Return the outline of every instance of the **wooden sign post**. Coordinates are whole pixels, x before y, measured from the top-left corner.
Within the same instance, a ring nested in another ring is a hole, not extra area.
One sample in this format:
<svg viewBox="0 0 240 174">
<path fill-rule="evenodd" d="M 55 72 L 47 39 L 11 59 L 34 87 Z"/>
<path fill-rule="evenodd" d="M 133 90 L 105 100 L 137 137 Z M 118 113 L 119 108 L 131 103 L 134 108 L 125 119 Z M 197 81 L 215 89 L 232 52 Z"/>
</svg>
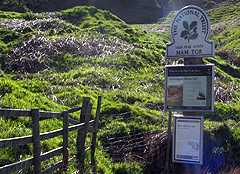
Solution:
<svg viewBox="0 0 240 174">
<path fill-rule="evenodd" d="M 208 40 L 208 38 L 210 31 L 210 22 L 204 10 L 196 6 L 191 5 L 183 8 L 178 12 L 172 23 L 171 30 L 172 42 L 167 45 L 166 54 L 166 59 L 173 59 L 184 58 L 184 65 L 176 65 L 178 66 L 168 65 L 165 68 L 165 107 L 164 105 L 165 111 L 169 111 L 168 128 L 168 134 L 169 138 L 168 145 L 166 165 L 166 173 L 169 173 L 170 160 L 168 160 L 170 156 L 171 138 L 173 137 L 173 146 L 172 153 L 173 162 L 190 164 L 194 166 L 194 171 L 190 171 L 191 174 L 200 173 L 200 166 L 203 162 L 203 114 L 206 112 L 212 112 L 214 107 L 213 85 L 214 73 L 214 65 L 204 65 L 203 60 L 204 57 L 214 56 L 215 51 L 213 42 Z M 176 112 L 182 112 L 182 116 L 174 119 L 174 137 L 172 136 L 171 129 L 172 123 L 171 112 Z M 189 131 L 195 132 L 196 136 L 188 136 Z"/>
</svg>

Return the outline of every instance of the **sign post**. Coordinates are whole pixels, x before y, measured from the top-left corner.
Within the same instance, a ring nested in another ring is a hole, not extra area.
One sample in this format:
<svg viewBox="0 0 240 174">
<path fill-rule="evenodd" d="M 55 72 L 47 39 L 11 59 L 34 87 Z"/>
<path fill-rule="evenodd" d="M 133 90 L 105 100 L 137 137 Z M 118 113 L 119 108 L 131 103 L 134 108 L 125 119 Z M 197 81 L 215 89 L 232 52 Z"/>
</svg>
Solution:
<svg viewBox="0 0 240 174">
<path fill-rule="evenodd" d="M 203 64 L 203 58 L 206 57 L 214 56 L 215 48 L 213 42 L 208 40 L 210 32 L 210 23 L 205 11 L 196 6 L 190 5 L 180 9 L 172 23 L 171 32 L 172 42 L 167 45 L 166 54 L 166 59 L 173 59 L 184 58 L 184 65 L 176 65 L 178 66 L 168 65 L 165 68 L 165 111 L 173 112 L 175 111 L 182 112 L 182 117 L 176 117 L 174 114 L 174 127 L 172 157 L 174 163 L 188 163 L 196 166 L 195 171 L 191 171 L 191 173 L 200 173 L 200 166 L 203 162 L 203 112 L 214 112 L 214 93 L 213 89 L 214 77 L 214 64 L 206 65 Z M 171 161 L 166 160 L 166 173 L 169 173 L 169 162 Z M 171 114 L 169 114 L 169 124 L 171 124 Z M 168 128 L 168 134 L 171 135 L 171 128 Z M 168 148 L 172 144 L 168 142 Z"/>
</svg>

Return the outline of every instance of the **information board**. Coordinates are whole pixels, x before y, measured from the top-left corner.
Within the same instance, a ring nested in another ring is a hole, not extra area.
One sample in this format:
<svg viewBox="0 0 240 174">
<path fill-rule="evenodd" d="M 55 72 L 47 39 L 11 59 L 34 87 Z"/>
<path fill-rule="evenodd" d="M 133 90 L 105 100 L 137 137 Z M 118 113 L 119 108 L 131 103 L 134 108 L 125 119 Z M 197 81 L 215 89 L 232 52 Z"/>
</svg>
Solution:
<svg viewBox="0 0 240 174">
<path fill-rule="evenodd" d="M 185 163 L 198 164 L 202 164 L 203 160 L 203 117 L 199 117 L 193 116 L 195 117 L 174 117 L 174 128 L 173 149 L 173 162 Z"/>
<path fill-rule="evenodd" d="M 165 110 L 180 111 L 200 111 L 198 112 L 207 111 L 213 111 L 213 104 L 214 100 L 213 93 L 213 89 L 214 65 L 189 65 L 185 66 L 181 65 L 175 66 L 170 65 L 165 67 L 166 78 L 165 91 Z"/>
</svg>

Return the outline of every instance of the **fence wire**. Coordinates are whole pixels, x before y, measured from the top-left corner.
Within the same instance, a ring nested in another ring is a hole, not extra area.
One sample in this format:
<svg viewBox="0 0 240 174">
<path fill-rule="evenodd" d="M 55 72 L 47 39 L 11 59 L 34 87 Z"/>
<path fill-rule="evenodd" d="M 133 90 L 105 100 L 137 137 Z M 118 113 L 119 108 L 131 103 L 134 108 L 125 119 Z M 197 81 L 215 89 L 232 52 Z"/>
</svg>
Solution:
<svg viewBox="0 0 240 174">
<path fill-rule="evenodd" d="M 150 168 L 148 171 L 159 173 L 164 171 L 165 162 L 166 158 L 167 140 L 167 132 L 158 131 L 149 132 L 133 133 L 129 135 L 125 136 L 117 137 L 107 137 L 104 141 L 103 145 L 106 152 L 110 154 L 110 156 L 114 162 L 127 161 L 133 161 L 138 162 L 144 164 L 145 168 Z M 235 163 L 227 164 L 227 161 L 221 161 L 221 152 L 217 151 L 217 153 L 214 153 L 208 157 L 209 164 L 204 164 L 201 169 L 201 174 L 240 174 L 240 173 L 235 173 L 240 171 L 238 167 L 240 165 Z M 229 126 L 227 122 L 229 120 L 234 120 L 231 123 L 231 129 L 239 128 L 240 124 L 240 118 L 237 116 L 231 115 L 227 117 L 221 116 L 217 117 L 217 121 L 225 125 Z M 134 116 L 133 112 L 125 112 L 123 113 L 107 115 L 109 116 L 107 117 L 117 121 L 124 121 L 128 122 L 128 121 L 140 118 Z M 163 111 L 160 116 L 160 120 L 161 128 L 167 129 L 167 114 Z M 214 121 L 212 116 L 207 119 Z M 219 149 L 218 147 L 214 149 Z"/>
</svg>

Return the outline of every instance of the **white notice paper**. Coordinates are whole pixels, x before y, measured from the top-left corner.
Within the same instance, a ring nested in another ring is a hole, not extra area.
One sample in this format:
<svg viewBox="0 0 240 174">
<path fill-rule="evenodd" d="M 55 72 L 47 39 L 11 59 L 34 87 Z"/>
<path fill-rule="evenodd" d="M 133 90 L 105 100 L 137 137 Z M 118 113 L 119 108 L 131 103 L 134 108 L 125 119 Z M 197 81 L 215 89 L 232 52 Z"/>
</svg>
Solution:
<svg viewBox="0 0 240 174">
<path fill-rule="evenodd" d="M 175 152 L 174 156 L 175 160 L 183 160 L 193 162 L 199 162 L 201 159 L 201 119 L 186 119 L 176 118 L 175 126 Z"/>
</svg>

